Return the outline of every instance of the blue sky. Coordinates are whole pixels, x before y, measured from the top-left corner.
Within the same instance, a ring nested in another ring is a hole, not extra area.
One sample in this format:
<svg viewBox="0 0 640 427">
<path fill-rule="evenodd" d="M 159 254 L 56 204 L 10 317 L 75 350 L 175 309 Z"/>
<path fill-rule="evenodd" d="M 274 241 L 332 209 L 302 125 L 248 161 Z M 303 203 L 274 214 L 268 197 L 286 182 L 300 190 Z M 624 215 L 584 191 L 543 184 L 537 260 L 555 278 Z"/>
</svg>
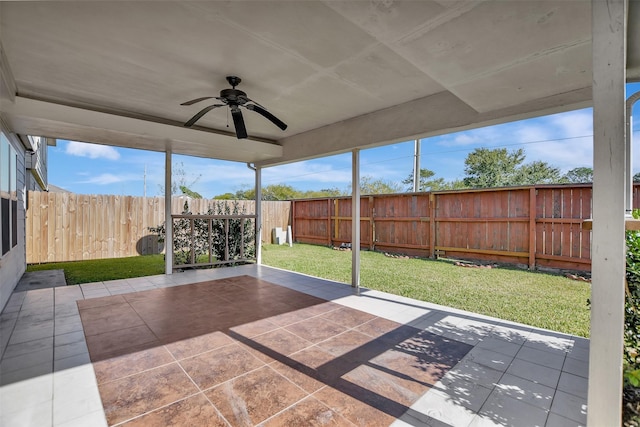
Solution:
<svg viewBox="0 0 640 427">
<path fill-rule="evenodd" d="M 584 109 L 430 138 L 422 139 L 421 167 L 433 170 L 437 176 L 450 180 L 464 177 L 464 160 L 468 153 L 479 147 L 516 149 L 524 148 L 527 162 L 541 160 L 560 168 L 563 173 L 573 168 L 592 165 L 592 109 Z M 161 186 L 164 182 L 164 154 L 63 140 L 59 140 L 56 147 L 49 147 L 49 183 L 79 194 L 108 194 L 142 196 L 145 190 L 148 197 L 161 195 Z M 276 184 L 288 184 L 300 190 L 317 190 L 329 188 L 347 189 L 351 180 L 351 153 L 263 169 L 263 185 Z M 254 176 L 244 163 L 239 163 L 173 155 L 174 165 L 183 164 L 187 183 L 197 182 L 190 187 L 207 198 L 253 186 Z M 413 169 L 414 141 L 407 142 L 361 151 L 361 175 L 398 182 L 406 178 Z M 640 172 L 640 106 L 636 106 L 634 118 L 634 173 Z M 640 90 L 640 83 L 627 85 L 627 96 Z"/>
</svg>

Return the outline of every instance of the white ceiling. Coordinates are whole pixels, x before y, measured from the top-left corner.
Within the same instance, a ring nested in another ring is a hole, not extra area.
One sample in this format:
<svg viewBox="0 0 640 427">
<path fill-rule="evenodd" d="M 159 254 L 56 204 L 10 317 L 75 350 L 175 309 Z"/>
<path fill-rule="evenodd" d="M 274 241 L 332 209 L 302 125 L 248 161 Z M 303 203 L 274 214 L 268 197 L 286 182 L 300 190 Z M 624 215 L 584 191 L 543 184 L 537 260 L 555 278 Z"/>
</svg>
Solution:
<svg viewBox="0 0 640 427">
<path fill-rule="evenodd" d="M 152 150 L 257 163 L 265 165 L 276 164 L 549 113 L 591 105 L 591 14 L 590 1 L 393 1 L 264 1 L 219 2 L 0 2 L 0 41 L 3 47 L 1 115 L 15 132 Z M 181 107 L 179 103 L 201 96 L 215 96 L 227 86 L 226 75 L 238 75 L 244 80 L 238 87 L 290 126 L 284 132 L 256 113 L 243 110 L 250 139 L 237 141 L 225 109 L 215 109 L 199 121 L 196 130 L 181 125 L 207 103 Z M 640 2 L 631 1 L 628 76 L 640 79 Z"/>
</svg>

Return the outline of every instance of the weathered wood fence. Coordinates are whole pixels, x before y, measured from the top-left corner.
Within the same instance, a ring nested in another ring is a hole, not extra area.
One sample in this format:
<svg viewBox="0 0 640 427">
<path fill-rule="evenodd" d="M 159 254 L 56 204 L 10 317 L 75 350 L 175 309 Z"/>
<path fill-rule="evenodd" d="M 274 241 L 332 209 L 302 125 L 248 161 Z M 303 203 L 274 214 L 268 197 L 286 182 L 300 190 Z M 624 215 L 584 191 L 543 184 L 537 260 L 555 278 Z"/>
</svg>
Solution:
<svg viewBox="0 0 640 427">
<path fill-rule="evenodd" d="M 438 254 L 456 258 L 487 260 L 527 265 L 531 268 L 553 268 L 589 271 L 591 264 L 590 231 L 582 228 L 582 221 L 591 217 L 592 189 L 590 184 L 576 185 L 551 185 L 475 190 L 366 196 L 361 198 L 361 247 L 381 251 L 431 257 Z M 294 241 L 330 245 L 351 242 L 351 198 L 330 198 L 293 201 L 292 212 Z M 640 208 L 640 184 L 634 185 L 634 207 Z"/>
<path fill-rule="evenodd" d="M 157 236 L 149 231 L 149 227 L 156 227 L 164 222 L 164 198 L 160 197 L 149 198 L 111 195 L 81 195 L 70 193 L 29 192 L 26 219 L 26 254 L 28 263 L 57 262 L 135 256 L 142 254 L 156 254 L 162 252 L 164 246 L 159 243 Z M 287 227 L 290 223 L 290 202 L 262 201 L 262 241 L 271 242 L 271 230 L 275 227 Z M 214 202 L 226 201 L 173 197 L 172 202 L 172 214 L 181 214 L 186 201 L 189 205 L 189 211 L 195 214 L 204 214 Z M 255 213 L 255 201 L 237 201 L 240 208 L 251 214 Z"/>
</svg>

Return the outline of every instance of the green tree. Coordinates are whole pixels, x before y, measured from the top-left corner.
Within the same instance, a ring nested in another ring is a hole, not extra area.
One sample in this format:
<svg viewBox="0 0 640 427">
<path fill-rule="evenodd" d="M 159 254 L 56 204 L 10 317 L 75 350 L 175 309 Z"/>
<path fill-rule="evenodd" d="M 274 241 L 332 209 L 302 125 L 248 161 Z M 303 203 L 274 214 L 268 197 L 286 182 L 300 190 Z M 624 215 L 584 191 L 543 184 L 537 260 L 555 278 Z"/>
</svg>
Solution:
<svg viewBox="0 0 640 427">
<path fill-rule="evenodd" d="M 301 192 L 290 185 L 282 184 L 272 184 L 262 188 L 262 200 L 270 201 L 281 200 L 289 200 L 301 198 Z"/>
<path fill-rule="evenodd" d="M 435 176 L 435 172 L 425 168 L 420 168 L 419 187 L 419 191 L 435 191 L 443 189 L 447 186 L 447 182 L 442 178 L 432 178 Z M 405 191 L 413 191 L 413 183 L 414 175 L 412 170 L 408 177 L 401 182 L 407 186 Z"/>
<path fill-rule="evenodd" d="M 194 191 L 183 185 L 179 187 L 182 192 L 182 194 L 194 199 L 202 199 L 202 195 L 199 193 Z"/>
<path fill-rule="evenodd" d="M 262 188 L 262 200 L 270 201 L 277 200 L 290 200 L 300 198 L 302 197 L 302 193 L 298 190 L 289 185 L 283 184 L 272 184 Z M 255 188 L 244 185 L 234 193 L 226 193 L 214 197 L 215 199 L 228 200 L 234 199 L 237 200 L 255 200 Z"/>
<path fill-rule="evenodd" d="M 444 183 L 438 190 L 442 191 L 443 190 L 458 190 L 470 188 L 464 183 L 464 180 L 458 179 L 454 179 L 456 180 L 449 181 L 445 181 Z"/>
<path fill-rule="evenodd" d="M 509 152 L 506 148 L 497 149 L 477 148 L 466 157 L 465 164 L 465 171 L 466 175 L 463 181 L 464 185 L 474 188 L 486 188 L 516 185 L 529 185 L 547 183 L 559 183 L 566 182 L 559 169 L 542 161 L 535 161 L 524 165 L 525 157 L 523 148 Z"/>
<path fill-rule="evenodd" d="M 508 152 L 506 148 L 493 149 L 481 148 L 477 148 L 469 154 L 465 160 L 465 171 L 466 175 L 463 180 L 465 185 L 474 188 L 485 188 L 512 185 L 514 176 L 516 175 L 518 167 L 524 162 L 525 157 L 524 150 L 520 149 Z"/>
<path fill-rule="evenodd" d="M 335 187 L 334 188 L 330 188 L 318 190 L 309 190 L 301 194 L 303 198 L 317 198 L 336 197 L 346 196 L 345 192 Z"/>
<path fill-rule="evenodd" d="M 636 173 L 633 177 L 633 181 L 636 182 L 640 182 L 640 172 L 638 173 Z"/>
<path fill-rule="evenodd" d="M 541 161 L 534 161 L 534 162 L 520 166 L 516 171 L 512 182 L 508 185 L 524 185 L 547 184 L 567 182 L 561 174 L 560 169 L 549 165 L 545 162 Z"/>
<path fill-rule="evenodd" d="M 371 176 L 363 176 L 360 180 L 360 186 L 361 194 L 386 194 L 399 193 L 404 191 L 401 185 L 395 182 L 382 179 L 375 179 Z M 350 194 L 351 190 L 347 193 Z"/>
<path fill-rule="evenodd" d="M 593 182 L 593 169 L 589 167 L 580 167 L 569 170 L 564 176 L 567 182 L 572 183 L 589 183 Z"/>
<path fill-rule="evenodd" d="M 228 192 L 223 194 L 215 196 L 214 195 L 214 199 L 221 200 L 237 200 L 236 195 L 237 194 Z"/>
</svg>

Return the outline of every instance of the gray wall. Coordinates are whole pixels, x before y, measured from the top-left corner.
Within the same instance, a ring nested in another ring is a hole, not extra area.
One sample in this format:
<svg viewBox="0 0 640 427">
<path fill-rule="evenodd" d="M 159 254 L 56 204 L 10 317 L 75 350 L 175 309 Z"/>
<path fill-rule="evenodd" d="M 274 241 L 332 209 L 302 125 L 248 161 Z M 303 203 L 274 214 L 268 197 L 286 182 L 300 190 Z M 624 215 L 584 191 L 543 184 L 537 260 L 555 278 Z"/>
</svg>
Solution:
<svg viewBox="0 0 640 427">
<path fill-rule="evenodd" d="M 18 156 L 17 175 L 18 211 L 18 243 L 10 251 L 0 258 L 0 309 L 4 308 L 14 288 L 25 271 L 26 267 L 25 232 L 25 203 L 26 197 L 25 170 L 25 152 L 24 148 L 16 136 L 10 133 L 7 127 L 0 122 L 0 128 L 8 139 L 11 145 L 16 151 Z"/>
</svg>

